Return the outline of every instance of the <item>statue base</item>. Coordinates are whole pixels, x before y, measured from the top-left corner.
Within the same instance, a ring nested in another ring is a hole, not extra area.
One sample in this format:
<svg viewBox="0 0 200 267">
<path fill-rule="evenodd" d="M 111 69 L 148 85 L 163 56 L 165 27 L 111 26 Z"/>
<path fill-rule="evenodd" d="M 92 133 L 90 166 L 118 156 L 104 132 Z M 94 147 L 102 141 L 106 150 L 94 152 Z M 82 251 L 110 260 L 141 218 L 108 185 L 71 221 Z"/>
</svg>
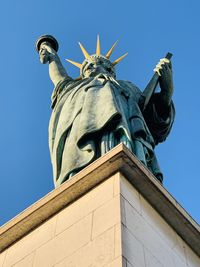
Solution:
<svg viewBox="0 0 200 267">
<path fill-rule="evenodd" d="M 94 162 L 72 178 L 27 209 L 2 227 L 0 231 L 0 266 L 6 267 L 10 266 L 59 267 L 69 266 L 86 267 L 90 266 L 119 267 L 141 267 L 170 266 L 175 267 L 200 266 L 199 254 L 200 256 L 200 234 L 198 226 L 176 201 L 154 177 L 130 152 L 126 147 L 121 144 Z"/>
</svg>

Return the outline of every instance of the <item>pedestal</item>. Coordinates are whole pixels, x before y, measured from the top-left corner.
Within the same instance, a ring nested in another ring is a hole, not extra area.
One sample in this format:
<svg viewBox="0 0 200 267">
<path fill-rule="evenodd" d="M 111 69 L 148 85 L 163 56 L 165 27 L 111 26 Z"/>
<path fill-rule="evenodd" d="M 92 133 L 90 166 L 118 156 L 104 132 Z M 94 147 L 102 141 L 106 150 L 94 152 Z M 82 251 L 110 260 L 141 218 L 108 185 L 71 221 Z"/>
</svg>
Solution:
<svg viewBox="0 0 200 267">
<path fill-rule="evenodd" d="M 18 267 L 120 267 L 189 267 L 200 266 L 200 236 L 199 227 L 195 222 L 155 178 L 123 145 L 120 145 L 96 161 L 58 188 L 54 190 L 2 227 L 0 231 L 0 266 L 5 267 L 13 266 Z"/>
</svg>

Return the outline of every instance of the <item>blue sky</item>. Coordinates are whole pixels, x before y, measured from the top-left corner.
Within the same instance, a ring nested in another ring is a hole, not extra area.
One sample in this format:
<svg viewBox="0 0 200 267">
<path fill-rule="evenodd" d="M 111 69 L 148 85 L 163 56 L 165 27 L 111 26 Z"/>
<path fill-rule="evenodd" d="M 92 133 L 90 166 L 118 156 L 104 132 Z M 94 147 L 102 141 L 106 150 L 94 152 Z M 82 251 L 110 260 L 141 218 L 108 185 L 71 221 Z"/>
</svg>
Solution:
<svg viewBox="0 0 200 267">
<path fill-rule="evenodd" d="M 200 107 L 200 95 L 199 82 L 200 70 L 199 66 L 200 58 L 200 35 L 199 31 L 200 19 L 200 2 L 196 0 L 184 1 L 136 0 L 113 1 L 86 1 L 42 0 L 27 1 L 1 0 L 0 28 L 1 40 L 0 44 L 1 58 L 0 71 L 1 75 L 0 92 L 1 103 L 0 108 L 0 179 L 1 183 L 0 204 L 0 225 L 5 223 L 27 207 L 45 195 L 54 188 L 48 146 L 48 123 L 51 112 L 50 101 L 53 85 L 49 79 L 47 65 L 40 64 L 34 45 L 38 37 L 43 34 L 53 34 L 59 42 L 60 47 L 59 52 L 60 57 L 69 74 L 73 77 L 78 77 L 80 71 L 65 61 L 66 57 L 82 63 L 83 57 L 77 43 L 81 41 L 90 53 L 95 53 L 96 37 L 100 33 L 102 52 L 106 53 L 115 40 L 119 40 L 118 46 L 111 59 L 115 59 L 124 53 L 129 52 L 128 56 L 117 67 L 117 78 L 132 81 L 143 91 L 153 73 L 153 69 L 157 63 L 168 51 L 173 53 L 173 64 L 175 92 L 173 97 L 176 108 L 176 117 L 173 129 L 166 142 L 156 147 L 156 153 L 165 177 L 164 186 L 189 213 L 196 221 L 200 221 L 199 195 L 200 181 L 199 169 Z"/>
</svg>

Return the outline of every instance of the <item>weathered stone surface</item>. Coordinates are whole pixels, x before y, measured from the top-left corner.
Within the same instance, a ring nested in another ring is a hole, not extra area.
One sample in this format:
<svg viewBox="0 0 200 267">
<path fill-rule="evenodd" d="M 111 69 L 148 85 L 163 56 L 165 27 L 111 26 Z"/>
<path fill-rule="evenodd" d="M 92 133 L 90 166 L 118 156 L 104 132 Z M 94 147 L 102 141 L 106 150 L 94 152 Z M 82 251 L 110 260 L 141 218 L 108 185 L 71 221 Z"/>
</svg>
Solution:
<svg viewBox="0 0 200 267">
<path fill-rule="evenodd" d="M 33 266 L 33 262 L 35 254 L 35 252 L 34 252 L 30 254 L 12 266 L 15 267 L 31 267 Z"/>
<path fill-rule="evenodd" d="M 34 261 L 34 267 L 43 266 L 52 266 L 73 253 L 78 250 L 85 245 L 90 242 L 92 225 L 92 214 L 89 214 L 89 215 L 82 219 L 78 222 L 67 229 L 58 235 L 56 236 L 44 245 L 36 249 L 36 253 Z"/>
<path fill-rule="evenodd" d="M 120 212 L 121 214 L 120 207 L 120 196 L 117 196 L 93 212 L 93 221 L 92 238 L 94 238 L 108 229 L 112 227 L 121 221 L 121 217 Z"/>
<path fill-rule="evenodd" d="M 82 218 L 94 211 L 99 207 L 103 205 L 109 201 L 113 198 L 113 179 L 109 179 L 102 183 L 101 187 L 96 187 L 78 200 L 70 205 L 67 209 L 62 210 L 58 215 L 56 227 L 56 234 L 58 234 L 72 225 L 78 221 Z"/>
<path fill-rule="evenodd" d="M 82 247 L 74 253 L 68 257 L 67 257 L 59 263 L 54 266 L 57 267 L 65 267 L 63 266 L 72 267 L 83 267 L 92 266 L 99 267 L 104 266 L 113 262 L 114 258 L 114 248 L 115 244 L 114 235 L 114 229 L 112 226 L 112 228 L 106 231 L 105 232 L 94 239 L 86 245 Z"/>
</svg>

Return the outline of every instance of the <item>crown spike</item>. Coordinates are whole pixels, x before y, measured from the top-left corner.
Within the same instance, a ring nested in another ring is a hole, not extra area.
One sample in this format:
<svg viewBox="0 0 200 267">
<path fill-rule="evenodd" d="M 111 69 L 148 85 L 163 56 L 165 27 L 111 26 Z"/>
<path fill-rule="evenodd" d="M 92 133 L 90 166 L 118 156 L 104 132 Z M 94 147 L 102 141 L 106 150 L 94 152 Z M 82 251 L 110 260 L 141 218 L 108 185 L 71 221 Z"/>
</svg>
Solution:
<svg viewBox="0 0 200 267">
<path fill-rule="evenodd" d="M 82 65 L 82 64 L 79 63 L 68 59 L 66 59 L 68 62 L 74 65 L 80 69 L 81 69 Z"/>
<path fill-rule="evenodd" d="M 127 53 L 123 55 L 112 63 L 114 66 L 118 64 L 128 53 Z"/>
<path fill-rule="evenodd" d="M 111 54 L 112 54 L 115 47 L 118 42 L 118 39 L 113 45 L 109 51 L 107 52 L 106 57 L 108 60 L 110 58 Z"/>
<path fill-rule="evenodd" d="M 84 55 L 86 59 L 90 59 L 90 56 L 86 50 L 80 42 L 79 41 L 79 45 L 82 51 L 82 52 Z"/>
<path fill-rule="evenodd" d="M 97 40 L 96 51 L 96 55 L 98 55 L 99 56 L 101 52 L 100 45 L 100 38 L 98 34 L 97 36 Z"/>
</svg>

